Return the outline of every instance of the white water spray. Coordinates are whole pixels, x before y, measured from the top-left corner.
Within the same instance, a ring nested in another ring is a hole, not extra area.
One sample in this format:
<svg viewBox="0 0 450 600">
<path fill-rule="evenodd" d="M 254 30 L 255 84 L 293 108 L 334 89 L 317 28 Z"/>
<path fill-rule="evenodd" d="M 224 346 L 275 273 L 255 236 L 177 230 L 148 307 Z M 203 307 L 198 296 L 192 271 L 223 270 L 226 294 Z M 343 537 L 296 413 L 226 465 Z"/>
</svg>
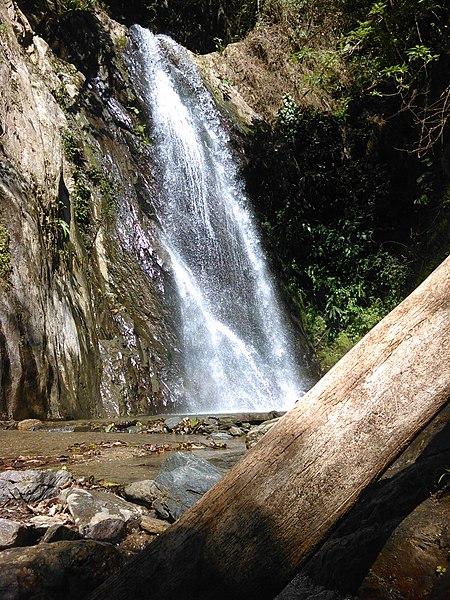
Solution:
<svg viewBox="0 0 450 600">
<path fill-rule="evenodd" d="M 184 49 L 166 36 L 155 36 L 137 25 L 130 30 L 133 42 L 132 67 L 133 78 L 149 108 L 152 130 L 162 181 L 158 218 L 161 225 L 161 242 L 170 257 L 179 300 L 184 360 L 184 383 L 187 408 L 193 412 L 227 412 L 287 410 L 304 391 L 304 385 L 290 352 L 291 346 L 286 325 L 268 269 L 255 224 L 229 149 L 227 136 L 211 98 Z"/>
</svg>

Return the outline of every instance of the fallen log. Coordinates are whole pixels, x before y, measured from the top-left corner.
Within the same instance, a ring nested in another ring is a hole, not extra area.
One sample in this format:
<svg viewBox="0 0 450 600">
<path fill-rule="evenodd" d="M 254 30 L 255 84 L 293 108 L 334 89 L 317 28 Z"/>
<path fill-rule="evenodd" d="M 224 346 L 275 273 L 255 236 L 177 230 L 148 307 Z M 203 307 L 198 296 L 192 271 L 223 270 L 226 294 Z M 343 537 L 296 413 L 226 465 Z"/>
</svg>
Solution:
<svg viewBox="0 0 450 600">
<path fill-rule="evenodd" d="M 91 600 L 189 600 L 272 599 L 296 573 L 304 561 L 326 538 L 331 529 L 356 501 L 363 490 L 378 477 L 450 398 L 450 261 L 449 257 L 426 281 L 384 319 L 302 398 L 224 478 L 138 557 L 94 592 Z"/>
</svg>

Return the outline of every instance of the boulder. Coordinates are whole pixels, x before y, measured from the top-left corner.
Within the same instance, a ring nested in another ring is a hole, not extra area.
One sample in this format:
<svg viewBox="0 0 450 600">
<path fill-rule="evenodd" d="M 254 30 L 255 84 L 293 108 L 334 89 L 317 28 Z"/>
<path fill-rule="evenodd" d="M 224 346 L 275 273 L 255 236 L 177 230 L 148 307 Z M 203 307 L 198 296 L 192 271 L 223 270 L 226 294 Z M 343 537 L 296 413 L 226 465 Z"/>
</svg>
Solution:
<svg viewBox="0 0 450 600">
<path fill-rule="evenodd" d="M 111 575 L 118 571 L 122 565 L 122 559 L 118 550 L 112 545 L 91 540 L 80 540 L 78 541 L 62 541 L 23 548 L 15 548 L 3 551 L 0 555 L 0 599 L 5 600 L 39 599 L 52 600 L 79 600 L 84 597 Z"/>
<path fill-rule="evenodd" d="M 124 492 L 127 498 L 133 501 L 150 505 L 151 506 L 153 502 L 159 495 L 159 490 L 157 486 L 153 480 L 144 480 L 140 481 L 134 482 L 128 485 L 124 488 Z"/>
<path fill-rule="evenodd" d="M 178 452 L 166 459 L 158 475 L 154 480 L 159 492 L 158 497 L 152 504 L 160 517 L 172 521 L 177 519 L 201 497 L 207 491 L 221 479 L 222 473 L 206 461 L 193 454 Z"/>
<path fill-rule="evenodd" d="M 73 480 L 73 476 L 67 470 L 49 470 L 29 470 L 21 471 L 11 470 L 0 473 L 0 504 L 10 500 L 19 500 L 27 503 L 38 502 L 42 500 L 49 499 L 57 495 L 62 487 Z"/>
<path fill-rule="evenodd" d="M 27 536 L 27 528 L 21 523 L 0 518 L 0 550 L 22 545 L 24 543 Z"/>
<path fill-rule="evenodd" d="M 78 530 L 83 537 L 98 540 L 116 542 L 123 538 L 126 532 L 127 524 L 139 521 L 144 509 L 112 494 L 96 490 L 89 490 L 73 487 L 63 491 L 60 496 L 61 501 L 67 504 L 69 510 L 73 517 Z"/>
<path fill-rule="evenodd" d="M 19 430 L 28 431 L 32 431 L 40 428 L 43 424 L 41 420 L 37 419 L 25 419 L 23 420 L 18 422 L 17 425 L 17 429 Z"/>
</svg>

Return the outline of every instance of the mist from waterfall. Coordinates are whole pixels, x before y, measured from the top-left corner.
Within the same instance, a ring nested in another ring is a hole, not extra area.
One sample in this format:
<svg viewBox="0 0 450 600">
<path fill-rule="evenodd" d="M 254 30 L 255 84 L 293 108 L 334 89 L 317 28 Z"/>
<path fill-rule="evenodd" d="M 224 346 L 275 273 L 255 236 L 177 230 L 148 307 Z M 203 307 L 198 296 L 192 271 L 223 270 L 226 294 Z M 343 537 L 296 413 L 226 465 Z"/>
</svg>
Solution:
<svg viewBox="0 0 450 600">
<path fill-rule="evenodd" d="M 305 389 L 294 355 L 286 321 L 269 271 L 256 224 L 237 173 L 237 168 L 229 148 L 229 140 L 216 108 L 186 51 L 166 36 L 156 36 L 139 26 L 131 28 L 131 71 L 134 82 L 149 110 L 149 123 L 161 180 L 157 219 L 161 227 L 160 241 L 169 256 L 177 293 L 184 366 L 184 407 L 191 412 L 230 412 L 280 410 L 289 409 Z"/>
</svg>

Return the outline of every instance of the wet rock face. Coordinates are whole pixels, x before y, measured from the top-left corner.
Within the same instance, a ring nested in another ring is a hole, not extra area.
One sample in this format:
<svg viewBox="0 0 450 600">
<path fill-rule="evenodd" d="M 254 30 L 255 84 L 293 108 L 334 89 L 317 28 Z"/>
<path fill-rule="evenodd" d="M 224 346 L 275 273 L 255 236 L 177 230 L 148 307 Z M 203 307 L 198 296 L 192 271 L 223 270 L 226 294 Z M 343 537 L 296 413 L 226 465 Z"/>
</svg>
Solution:
<svg viewBox="0 0 450 600">
<path fill-rule="evenodd" d="M 119 55 L 126 41 L 126 30 L 103 15 L 71 10 L 59 16 L 52 1 L 5 3 L 0 6 L 2 29 L 0 33 L 0 83 L 3 98 L 0 108 L 0 248 L 2 269 L 0 275 L 0 414 L 15 419 L 105 416 L 158 411 L 172 403 L 178 383 L 178 346 L 165 291 L 169 277 L 159 253 L 152 213 L 154 179 L 149 147 L 143 137 L 134 95 L 128 84 L 126 71 Z"/>
</svg>

